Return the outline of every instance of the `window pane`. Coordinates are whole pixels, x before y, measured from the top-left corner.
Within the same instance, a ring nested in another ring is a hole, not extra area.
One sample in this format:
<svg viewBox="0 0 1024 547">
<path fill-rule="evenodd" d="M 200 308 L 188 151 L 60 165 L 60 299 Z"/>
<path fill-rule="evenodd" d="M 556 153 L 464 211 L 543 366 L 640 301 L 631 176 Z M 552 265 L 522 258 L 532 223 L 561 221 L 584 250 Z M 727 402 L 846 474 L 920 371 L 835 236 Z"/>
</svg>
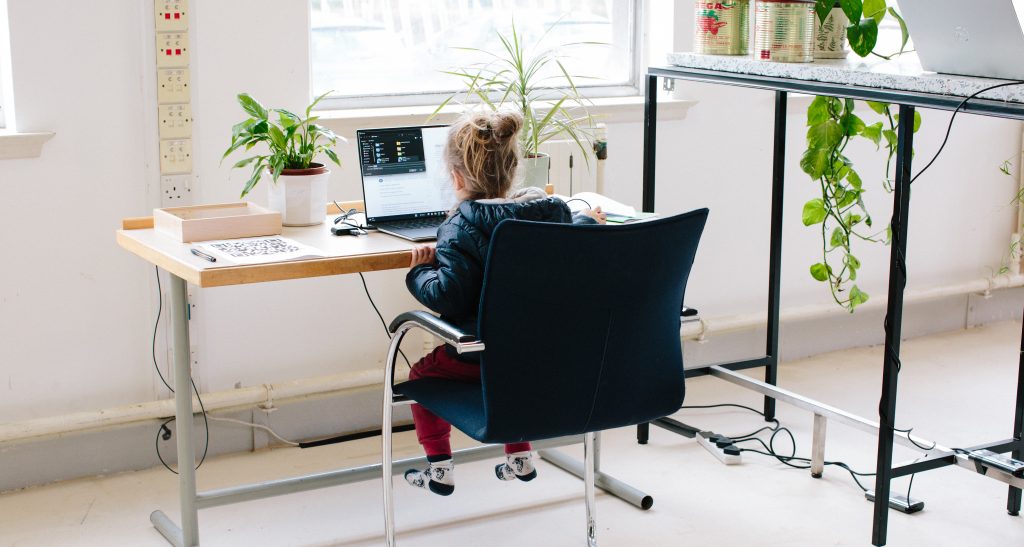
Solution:
<svg viewBox="0 0 1024 547">
<path fill-rule="evenodd" d="M 564 65 L 578 86 L 629 84 L 632 72 L 632 2 L 625 0 L 441 0 L 428 2 L 420 0 L 311 0 L 311 22 L 313 91 L 317 95 L 330 90 L 340 97 L 451 92 L 463 87 L 459 78 L 439 72 L 494 59 L 483 53 L 454 48 L 473 48 L 500 54 L 504 50 L 498 32 L 512 40 L 513 17 L 527 55 L 558 47 Z M 552 63 L 543 76 L 557 76 L 561 71 Z M 597 46 L 580 42 L 601 42 Z"/>
</svg>

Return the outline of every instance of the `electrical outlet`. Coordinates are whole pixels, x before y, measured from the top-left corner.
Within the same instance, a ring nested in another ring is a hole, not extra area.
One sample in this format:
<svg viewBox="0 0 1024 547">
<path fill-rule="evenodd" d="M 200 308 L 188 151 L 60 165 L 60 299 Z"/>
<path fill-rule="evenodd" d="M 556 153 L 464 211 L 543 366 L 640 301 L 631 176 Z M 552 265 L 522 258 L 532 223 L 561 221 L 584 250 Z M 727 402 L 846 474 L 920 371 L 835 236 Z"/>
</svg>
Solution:
<svg viewBox="0 0 1024 547">
<path fill-rule="evenodd" d="M 159 86 L 157 89 L 159 104 L 182 103 L 186 103 L 190 102 L 189 82 L 190 82 L 190 71 L 186 68 L 158 69 L 158 82 Z"/>
<path fill-rule="evenodd" d="M 157 60 L 157 67 L 187 67 L 189 64 L 188 35 L 185 33 L 156 33 Z"/>
<path fill-rule="evenodd" d="M 191 175 L 165 175 L 160 177 L 161 195 L 161 207 L 172 207 L 188 205 L 191 203 Z"/>
<path fill-rule="evenodd" d="M 187 30 L 188 26 L 188 4 L 186 0 L 154 0 L 155 25 L 156 31 L 166 31 Z"/>
<path fill-rule="evenodd" d="M 162 139 L 183 139 L 191 137 L 192 127 L 192 114 L 190 104 L 159 105 L 159 137 Z"/>
<path fill-rule="evenodd" d="M 191 139 L 181 139 L 177 140 L 162 140 L 160 143 L 160 165 L 161 175 L 190 173 L 192 170 L 192 157 L 191 159 L 192 146 Z"/>
</svg>

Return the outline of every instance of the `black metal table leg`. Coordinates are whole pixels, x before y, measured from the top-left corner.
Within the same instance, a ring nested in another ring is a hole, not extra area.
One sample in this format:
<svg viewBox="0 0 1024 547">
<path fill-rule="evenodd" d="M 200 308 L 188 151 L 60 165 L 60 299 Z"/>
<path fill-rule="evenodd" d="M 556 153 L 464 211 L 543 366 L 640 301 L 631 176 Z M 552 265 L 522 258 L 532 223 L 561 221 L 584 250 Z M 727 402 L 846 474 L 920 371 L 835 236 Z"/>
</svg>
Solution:
<svg viewBox="0 0 1024 547">
<path fill-rule="evenodd" d="M 643 173 L 642 212 L 653 212 L 655 204 L 655 166 L 656 144 L 657 106 L 657 88 L 658 76 L 648 74 L 645 92 L 644 138 Z"/>
<path fill-rule="evenodd" d="M 782 220 L 784 187 L 787 102 L 787 91 L 775 91 L 775 119 L 772 180 L 772 199 L 770 241 L 768 303 L 766 347 L 767 363 L 765 369 L 765 382 L 775 386 L 777 382 L 779 337 L 779 321 L 780 305 L 779 301 L 781 270 Z M 775 418 L 776 402 L 773 398 L 766 396 L 764 403 L 765 421 L 771 421 Z"/>
<path fill-rule="evenodd" d="M 882 392 L 879 405 L 879 436 L 877 453 L 874 512 L 872 535 L 872 544 L 876 546 L 886 545 L 888 505 L 890 489 L 896 399 L 899 368 L 899 357 L 904 290 L 906 279 L 905 253 L 907 245 L 907 238 L 913 140 L 914 107 L 900 104 L 896 166 L 896 176 L 893 214 L 891 224 L 892 235 L 884 350 Z"/>
<path fill-rule="evenodd" d="M 1016 404 L 1013 437 L 1017 440 L 1024 438 L 1024 328 L 1022 330 L 1021 348 L 1019 358 L 1018 380 L 1016 396 Z M 1020 513 L 1022 498 L 1022 489 L 1011 486 L 1009 488 L 1007 503 L 1007 512 L 1011 515 L 1016 516 Z M 1014 450 L 1011 456 L 1015 459 L 1020 460 L 1024 454 L 1024 451 L 1018 450 Z"/>
</svg>

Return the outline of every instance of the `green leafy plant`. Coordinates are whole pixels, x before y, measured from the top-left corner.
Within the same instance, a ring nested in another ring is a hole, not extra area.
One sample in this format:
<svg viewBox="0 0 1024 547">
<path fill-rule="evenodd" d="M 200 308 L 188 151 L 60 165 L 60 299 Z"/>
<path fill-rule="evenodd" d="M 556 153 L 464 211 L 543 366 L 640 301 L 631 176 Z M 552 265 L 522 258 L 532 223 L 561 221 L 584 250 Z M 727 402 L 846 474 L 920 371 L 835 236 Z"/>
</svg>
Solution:
<svg viewBox="0 0 1024 547">
<path fill-rule="evenodd" d="M 800 163 L 802 170 L 818 183 L 820 195 L 804 204 L 801 218 L 805 226 L 821 226 L 822 260 L 810 266 L 810 274 L 816 280 L 827 283 L 836 303 L 852 312 L 860 305 L 868 301 L 869 295 L 856 285 L 857 275 L 862 263 L 853 253 L 853 242 L 890 244 L 891 227 L 872 233 L 873 220 L 863 201 L 864 181 L 845 152 L 848 144 L 858 137 L 870 140 L 879 151 L 884 146 L 887 154 L 886 169 L 881 184 L 887 193 L 893 190 L 892 164 L 896 154 L 899 117 L 888 103 L 867 101 L 866 105 L 883 119 L 870 125 L 854 113 L 857 102 L 853 100 L 818 96 L 809 105 L 807 113 L 807 146 Z M 906 25 L 901 16 L 883 0 L 839 0 L 839 5 L 850 21 L 846 30 L 851 49 L 862 58 L 871 55 L 889 59 L 905 52 L 909 36 Z M 902 36 L 901 51 L 891 54 L 881 54 L 874 51 L 878 37 L 878 24 L 889 14 L 900 24 Z M 836 4 L 835 0 L 816 0 L 815 11 L 821 25 Z M 921 114 L 915 110 L 912 130 L 917 133 L 921 124 Z"/>
<path fill-rule="evenodd" d="M 883 187 L 890 192 L 894 184 L 890 176 L 891 161 L 896 154 L 898 115 L 892 115 L 889 103 L 867 102 L 870 109 L 883 116 L 884 120 L 868 125 L 854 113 L 856 104 L 854 100 L 819 96 L 814 99 L 808 109 L 807 122 L 807 148 L 800 162 L 802 170 L 819 183 L 821 195 L 805 203 L 802 212 L 802 220 L 805 226 L 820 225 L 822 241 L 822 260 L 810 266 L 810 275 L 818 281 L 827 282 L 836 303 L 852 311 L 870 297 L 854 283 L 862 263 L 853 253 L 852 243 L 858 240 L 875 243 L 888 244 L 892 236 L 889 227 L 874 233 L 864 233 L 873 227 L 873 220 L 863 201 L 864 183 L 853 163 L 844 153 L 849 143 L 858 136 L 870 140 L 880 149 L 884 140 L 888 154 L 888 158 Z M 920 128 L 920 117 L 915 111 L 914 132 Z"/>
<path fill-rule="evenodd" d="M 886 4 L 885 0 L 837 0 L 840 6 L 849 21 L 846 31 L 848 42 L 852 50 L 860 56 L 865 57 L 871 54 L 887 59 L 904 52 L 906 46 L 909 39 L 909 33 L 905 22 L 898 12 Z M 881 54 L 874 51 L 878 39 L 879 25 L 888 14 L 896 19 L 901 29 L 902 41 L 900 52 L 893 54 Z M 827 17 L 836 4 L 836 0 L 815 0 L 815 12 L 821 25 Z"/>
<path fill-rule="evenodd" d="M 284 109 L 268 109 L 246 93 L 238 94 L 237 99 L 242 108 L 250 117 L 232 127 L 231 144 L 222 156 L 222 160 L 235 151 L 243 147 L 247 153 L 260 143 L 265 143 L 268 152 L 243 159 L 234 164 L 232 168 L 240 168 L 252 165 L 251 175 L 241 193 L 241 197 L 245 197 L 259 181 L 267 169 L 276 183 L 283 169 L 308 169 L 318 154 L 322 153 L 340 167 L 340 161 L 333 148 L 340 137 L 327 128 L 315 123 L 320 117 L 311 115 L 311 111 L 329 92 L 318 97 L 306 108 L 304 118 Z"/>
<path fill-rule="evenodd" d="M 533 52 L 557 23 L 549 28 L 533 48 L 527 48 L 513 21 L 511 37 L 496 31 L 503 48 L 497 53 L 476 48 L 454 48 L 460 50 L 484 54 L 489 60 L 442 72 L 459 77 L 465 83 L 465 89 L 450 96 L 430 115 L 433 119 L 451 100 L 461 97 L 467 101 L 477 101 L 495 111 L 508 108 L 516 109 L 523 117 L 524 124 L 520 137 L 523 153 L 529 156 L 537 156 L 541 144 L 557 136 L 565 135 L 577 144 L 586 160 L 591 149 L 593 120 L 586 108 L 586 100 L 580 93 L 574 80 L 588 77 L 570 75 L 563 64 L 559 50 L 564 47 L 584 44 L 601 45 L 593 42 L 582 42 Z M 546 75 L 545 69 L 558 68 L 557 76 Z"/>
</svg>

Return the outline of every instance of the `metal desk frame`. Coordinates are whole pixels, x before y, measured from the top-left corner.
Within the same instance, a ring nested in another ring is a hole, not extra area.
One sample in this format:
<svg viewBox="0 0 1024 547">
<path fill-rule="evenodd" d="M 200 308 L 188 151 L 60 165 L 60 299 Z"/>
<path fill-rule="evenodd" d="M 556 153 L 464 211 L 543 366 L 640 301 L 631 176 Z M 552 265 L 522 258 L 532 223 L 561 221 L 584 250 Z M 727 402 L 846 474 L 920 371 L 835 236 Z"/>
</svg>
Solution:
<svg viewBox="0 0 1024 547">
<path fill-rule="evenodd" d="M 895 478 L 951 465 L 976 470 L 973 462 L 958 451 L 938 445 L 929 451 L 920 448 L 934 443 L 894 430 L 904 289 L 906 283 L 905 256 L 907 237 L 913 141 L 912 121 L 916 107 L 953 111 L 962 103 L 963 97 L 718 71 L 673 66 L 649 68 L 647 73 L 644 128 L 643 211 L 654 211 L 658 78 L 695 81 L 766 90 L 775 92 L 775 111 L 766 352 L 762 357 L 687 370 L 687 376 L 713 375 L 765 394 L 764 408 L 767 421 L 774 417 L 776 399 L 814 412 L 814 437 L 812 451 L 812 476 L 820 477 L 823 470 L 825 425 L 828 418 L 878 435 L 872 544 L 878 546 L 886 544 L 890 481 Z M 883 102 L 899 105 L 899 117 L 888 293 L 883 380 L 878 424 L 776 387 L 778 360 L 779 303 L 787 98 L 789 92 Z M 968 449 L 986 449 L 1001 453 L 1010 452 L 1016 460 L 1024 456 L 1024 338 L 1022 332 L 1015 414 L 1012 438 L 983 444 Z M 976 97 L 960 111 L 980 115 L 1024 120 L 1024 104 Z M 1006 508 L 1010 515 L 1018 515 L 1021 507 L 1023 480 L 990 468 L 987 476 L 1010 484 Z M 926 461 L 893 466 L 892 457 L 894 440 L 931 455 Z M 731 371 L 764 366 L 764 383 Z M 678 422 L 664 419 L 651 423 L 685 435 Z M 647 426 L 638 429 L 638 442 L 647 442 Z"/>
</svg>

